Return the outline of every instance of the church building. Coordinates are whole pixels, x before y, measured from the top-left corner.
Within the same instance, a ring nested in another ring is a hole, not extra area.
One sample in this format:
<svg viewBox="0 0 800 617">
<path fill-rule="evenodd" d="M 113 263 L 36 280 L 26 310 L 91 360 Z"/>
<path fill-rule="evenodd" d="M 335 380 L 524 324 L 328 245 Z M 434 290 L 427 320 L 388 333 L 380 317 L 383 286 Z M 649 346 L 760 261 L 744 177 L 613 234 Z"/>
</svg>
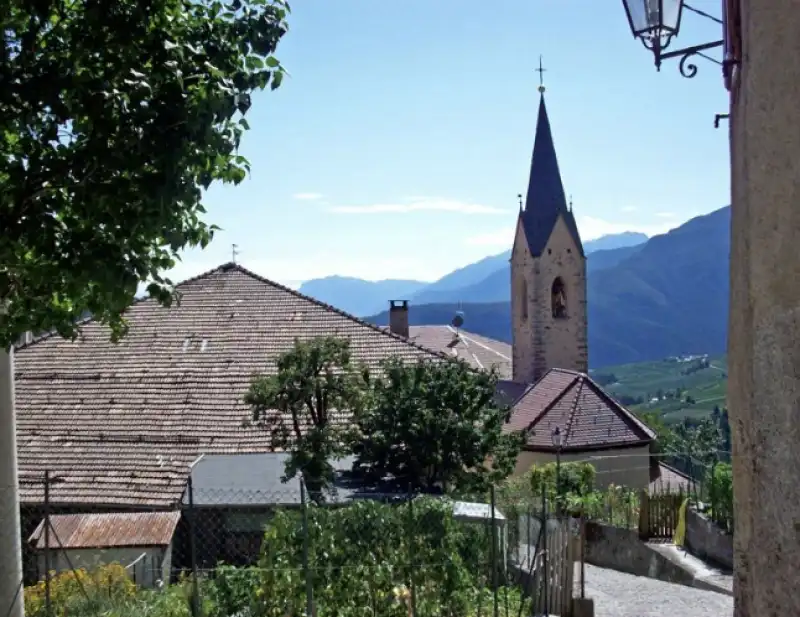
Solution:
<svg viewBox="0 0 800 617">
<path fill-rule="evenodd" d="M 598 484 L 615 484 L 642 489 L 657 483 L 684 484 L 685 479 L 652 456 L 655 433 L 605 391 L 588 374 L 587 272 L 585 255 L 575 217 L 564 191 L 545 100 L 544 87 L 539 87 L 540 97 L 527 192 L 522 194 L 510 262 L 512 346 L 446 326 L 406 326 L 409 337 L 420 345 L 451 352 L 477 368 L 496 367 L 504 378 L 498 385 L 499 394 L 513 409 L 507 429 L 524 431 L 526 439 L 515 473 L 524 473 L 534 464 L 543 464 L 557 460 L 591 462 L 596 467 Z"/>
</svg>

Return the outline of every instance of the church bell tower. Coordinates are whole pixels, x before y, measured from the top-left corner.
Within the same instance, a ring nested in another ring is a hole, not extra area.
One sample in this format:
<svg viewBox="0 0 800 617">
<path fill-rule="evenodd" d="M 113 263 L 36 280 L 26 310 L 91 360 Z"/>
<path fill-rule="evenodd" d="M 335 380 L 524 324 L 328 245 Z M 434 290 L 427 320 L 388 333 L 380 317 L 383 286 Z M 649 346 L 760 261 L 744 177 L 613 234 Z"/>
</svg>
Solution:
<svg viewBox="0 0 800 617">
<path fill-rule="evenodd" d="M 539 380 L 552 367 L 584 372 L 588 370 L 586 289 L 586 259 L 571 205 L 568 207 L 561 179 L 544 97 L 545 86 L 541 85 L 537 124 L 527 192 L 523 203 L 520 194 L 520 207 L 511 259 L 512 339 L 513 349 L 513 380 L 522 383 L 532 383 Z"/>
</svg>

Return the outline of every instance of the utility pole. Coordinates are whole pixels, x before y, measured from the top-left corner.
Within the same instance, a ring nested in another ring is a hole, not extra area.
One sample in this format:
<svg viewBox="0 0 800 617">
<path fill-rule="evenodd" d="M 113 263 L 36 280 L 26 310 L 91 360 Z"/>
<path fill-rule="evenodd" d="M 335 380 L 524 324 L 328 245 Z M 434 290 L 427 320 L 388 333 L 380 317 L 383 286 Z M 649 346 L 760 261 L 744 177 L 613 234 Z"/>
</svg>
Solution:
<svg viewBox="0 0 800 617">
<path fill-rule="evenodd" d="M 13 345 L 7 350 L 0 348 L 0 614 L 10 617 L 24 617 L 23 576 L 21 545 L 20 512 L 14 397 Z"/>
</svg>

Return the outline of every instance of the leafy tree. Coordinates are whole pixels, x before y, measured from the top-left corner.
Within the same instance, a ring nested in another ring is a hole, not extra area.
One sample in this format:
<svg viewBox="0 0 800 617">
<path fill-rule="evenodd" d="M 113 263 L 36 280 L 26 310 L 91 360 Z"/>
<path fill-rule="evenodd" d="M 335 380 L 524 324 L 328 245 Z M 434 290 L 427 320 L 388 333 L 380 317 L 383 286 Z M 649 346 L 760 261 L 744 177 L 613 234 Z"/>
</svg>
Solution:
<svg viewBox="0 0 800 617">
<path fill-rule="evenodd" d="M 294 347 L 279 357 L 275 374 L 255 378 L 245 397 L 245 402 L 252 407 L 254 421 L 270 431 L 275 445 L 292 451 L 285 468 L 285 478 L 293 477 L 298 471 L 303 473 L 306 484 L 315 497 L 332 482 L 334 473 L 332 461 L 346 454 L 344 425 L 336 420 L 337 415 L 346 417 L 356 414 L 367 401 L 369 378 L 367 370 L 353 362 L 348 341 L 331 337 L 321 337 L 306 341 L 296 340 Z"/>
<path fill-rule="evenodd" d="M 27 331 L 55 330 L 65 337 L 76 335 L 76 319 L 87 313 L 111 325 L 115 338 L 124 333 L 123 311 L 131 304 L 140 282 L 149 282 L 148 292 L 165 304 L 172 300 L 172 283 L 161 274 L 174 266 L 183 248 L 207 245 L 215 228 L 203 222 L 202 191 L 216 181 L 239 184 L 250 167 L 237 152 L 254 90 L 279 87 L 284 71 L 273 54 L 286 29 L 287 7 L 283 0 L 113 0 L 6 0 L 0 9 L 3 46 L 0 68 L 0 256 L 0 346 L 6 347 Z"/>
<path fill-rule="evenodd" d="M 357 458 L 356 468 L 370 478 L 379 479 L 390 476 L 405 486 L 426 491 L 481 490 L 490 482 L 505 478 L 512 472 L 521 443 L 520 435 L 503 432 L 503 425 L 508 420 L 509 409 L 498 405 L 495 399 L 496 372 L 474 371 L 462 362 L 435 362 L 422 360 L 414 364 L 405 364 L 399 359 L 391 359 L 384 363 L 384 377 L 374 383 L 372 401 L 356 418 L 356 430 L 353 440 L 353 451 Z"/>
</svg>

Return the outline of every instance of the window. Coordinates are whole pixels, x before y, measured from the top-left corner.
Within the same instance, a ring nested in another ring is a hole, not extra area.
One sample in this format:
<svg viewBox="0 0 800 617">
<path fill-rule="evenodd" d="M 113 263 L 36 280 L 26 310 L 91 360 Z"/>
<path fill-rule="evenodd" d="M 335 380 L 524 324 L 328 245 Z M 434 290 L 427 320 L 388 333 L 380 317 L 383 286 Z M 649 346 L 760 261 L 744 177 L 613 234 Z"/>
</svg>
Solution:
<svg viewBox="0 0 800 617">
<path fill-rule="evenodd" d="M 520 287 L 520 294 L 518 300 L 521 303 L 520 308 L 521 319 L 526 322 L 528 318 L 528 299 L 527 282 L 523 275 L 521 280 Z"/>
<path fill-rule="evenodd" d="M 552 284 L 551 293 L 551 305 L 553 318 L 558 319 L 563 319 L 567 318 L 567 301 L 565 285 L 561 277 L 557 277 Z"/>
</svg>

